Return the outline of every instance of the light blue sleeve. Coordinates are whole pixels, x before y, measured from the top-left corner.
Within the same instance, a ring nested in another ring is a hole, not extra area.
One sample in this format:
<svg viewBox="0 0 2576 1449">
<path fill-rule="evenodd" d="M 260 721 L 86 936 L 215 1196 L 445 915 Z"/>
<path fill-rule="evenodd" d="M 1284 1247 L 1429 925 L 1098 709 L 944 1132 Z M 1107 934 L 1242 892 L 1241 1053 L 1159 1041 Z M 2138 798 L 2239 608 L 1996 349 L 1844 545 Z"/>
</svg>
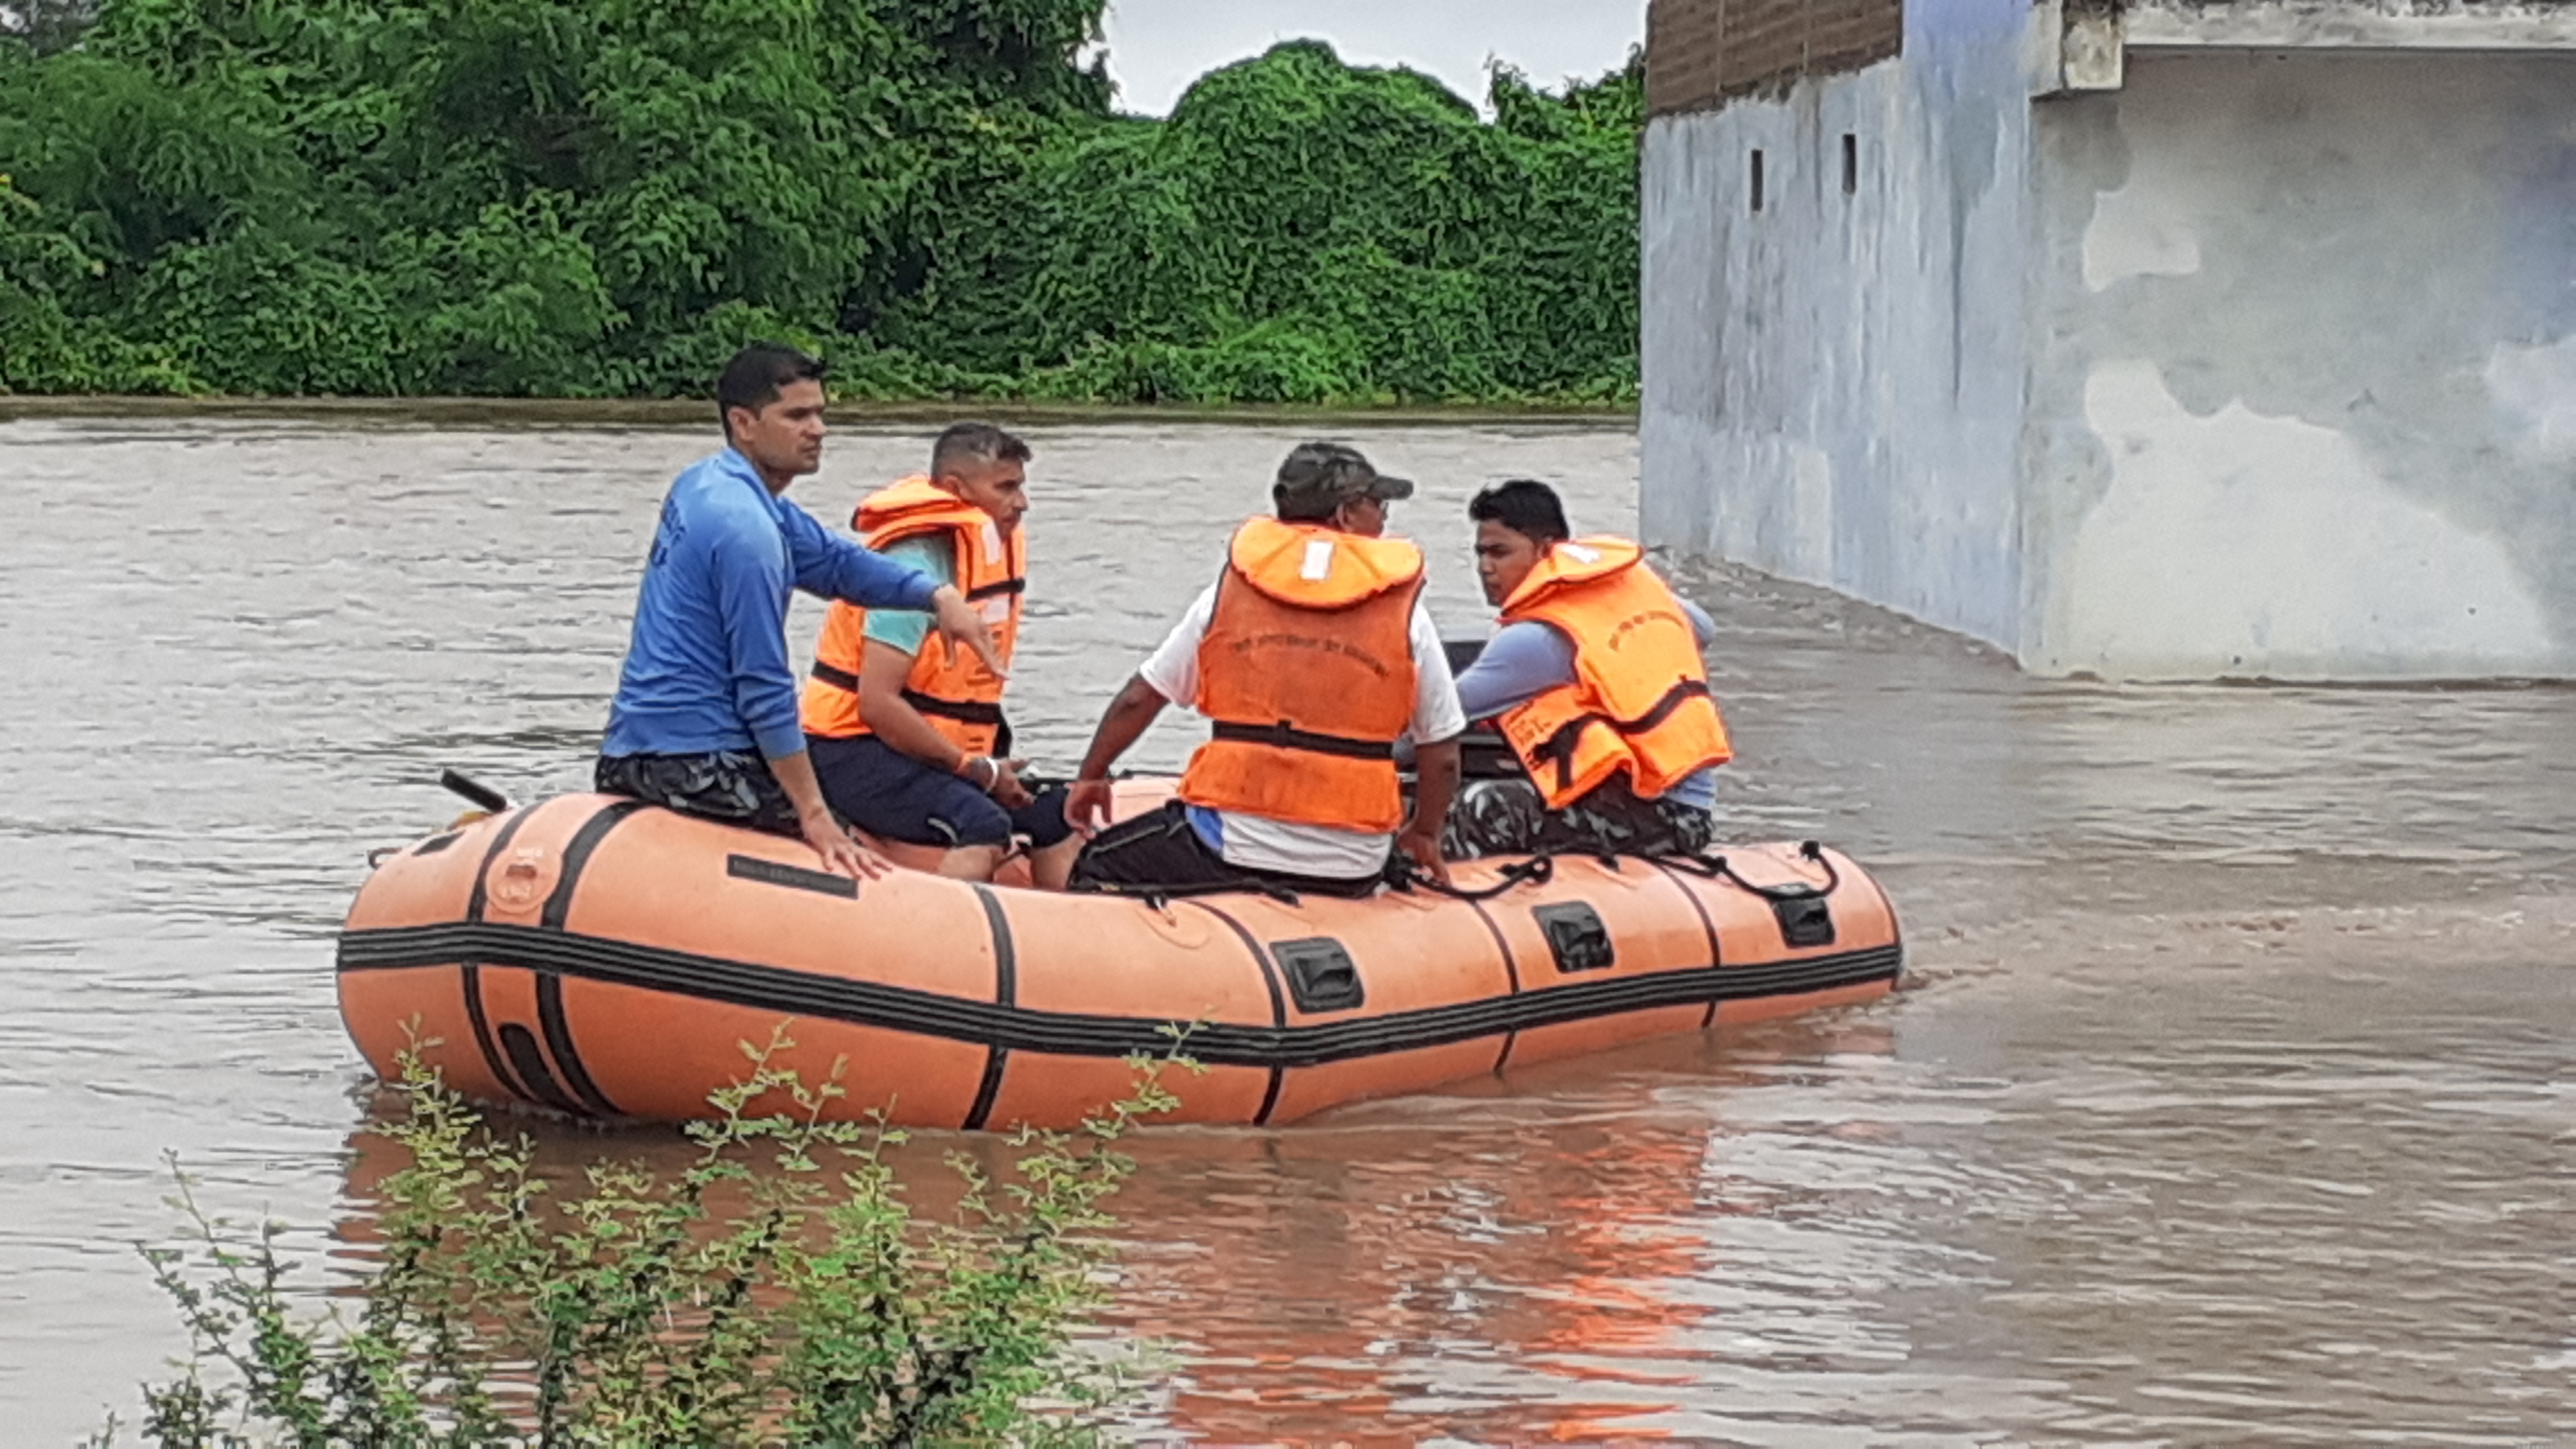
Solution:
<svg viewBox="0 0 2576 1449">
<path fill-rule="evenodd" d="M 909 656 L 918 656 L 926 641 L 933 622 L 930 613 L 914 610 L 879 608 L 869 610 L 864 629 L 865 640 L 888 645 Z M 950 539 L 938 536 L 924 536 L 904 540 L 885 550 L 882 556 L 931 577 L 935 584 L 955 583 L 954 551 Z"/>
<path fill-rule="evenodd" d="M 888 608 L 929 609 L 937 583 L 848 539 L 832 534 L 796 504 L 780 498 L 772 503 L 779 530 L 786 543 L 790 573 L 797 588 L 820 597 L 844 601 L 869 609 Z"/>
<path fill-rule="evenodd" d="M 1574 652 L 1570 643 L 1552 627 L 1534 622 L 1508 625 L 1493 637 L 1476 663 L 1455 678 L 1460 703 L 1469 721 L 1488 719 L 1539 697 L 1551 689 L 1576 682 Z"/>
<path fill-rule="evenodd" d="M 1689 620 L 1695 633 L 1699 647 L 1704 651 L 1715 641 L 1717 631 L 1713 618 L 1698 604 L 1675 593 L 1675 599 L 1681 606 Z"/>
</svg>

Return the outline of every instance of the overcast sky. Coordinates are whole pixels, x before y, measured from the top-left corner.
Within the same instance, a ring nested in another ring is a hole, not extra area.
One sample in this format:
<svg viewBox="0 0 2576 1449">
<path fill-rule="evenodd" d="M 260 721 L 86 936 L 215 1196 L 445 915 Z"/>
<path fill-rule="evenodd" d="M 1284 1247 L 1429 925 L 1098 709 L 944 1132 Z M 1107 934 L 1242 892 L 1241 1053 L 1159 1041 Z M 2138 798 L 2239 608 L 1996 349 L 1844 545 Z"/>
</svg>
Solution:
<svg viewBox="0 0 2576 1449">
<path fill-rule="evenodd" d="M 1487 59 L 1505 59 L 1551 90 L 1568 77 L 1590 78 L 1618 67 L 1643 36 L 1647 0 L 1111 0 L 1107 23 L 1111 70 L 1120 85 L 1120 110 L 1165 115 L 1190 83 L 1209 69 L 1263 52 L 1281 39 L 1326 39 L 1351 63 L 1372 65 L 1405 64 L 1434 75 L 1470 100 L 1482 102 Z"/>
</svg>

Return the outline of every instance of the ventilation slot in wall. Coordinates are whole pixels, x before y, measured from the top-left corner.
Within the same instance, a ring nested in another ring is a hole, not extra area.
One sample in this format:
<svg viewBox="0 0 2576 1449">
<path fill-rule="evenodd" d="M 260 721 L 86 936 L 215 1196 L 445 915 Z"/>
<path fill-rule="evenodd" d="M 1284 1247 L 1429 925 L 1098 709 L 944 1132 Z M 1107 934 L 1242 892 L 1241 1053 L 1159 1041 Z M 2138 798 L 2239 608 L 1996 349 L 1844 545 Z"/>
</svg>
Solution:
<svg viewBox="0 0 2576 1449">
<path fill-rule="evenodd" d="M 1765 153 L 1759 149 L 1753 149 L 1750 154 L 1750 210 L 1755 213 L 1764 212 L 1766 204 L 1766 194 Z"/>
<path fill-rule="evenodd" d="M 1842 137 L 1842 190 L 1848 196 L 1857 194 L 1859 179 L 1859 159 L 1857 138 L 1855 133 L 1845 133 Z"/>
</svg>

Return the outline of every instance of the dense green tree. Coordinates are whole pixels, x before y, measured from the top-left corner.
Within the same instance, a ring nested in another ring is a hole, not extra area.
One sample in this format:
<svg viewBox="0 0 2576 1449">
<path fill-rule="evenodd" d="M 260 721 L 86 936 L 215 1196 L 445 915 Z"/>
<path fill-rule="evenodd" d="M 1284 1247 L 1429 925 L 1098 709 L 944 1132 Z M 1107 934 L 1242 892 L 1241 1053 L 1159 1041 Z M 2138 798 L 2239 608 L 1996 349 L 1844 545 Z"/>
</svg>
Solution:
<svg viewBox="0 0 2576 1449">
<path fill-rule="evenodd" d="M 851 390 L 884 396 L 971 392 L 1121 400 L 1618 399 L 1634 389 L 1637 74 L 1552 98 L 1498 72 L 1491 123 L 1426 77 L 1346 68 L 1321 45 L 1295 44 L 1204 79 L 1167 123 L 1114 117 L 1095 45 L 1104 0 L 109 0 L 79 44 L 52 52 L 0 38 L 0 384 L 16 390 L 158 387 L 261 393 L 649 395 L 696 391 L 722 351 L 760 335 L 828 350 Z"/>
<path fill-rule="evenodd" d="M 37 54 L 51 54 L 74 45 L 96 19 L 97 0 L 10 0 L 0 6 L 0 37 L 18 40 Z"/>
</svg>

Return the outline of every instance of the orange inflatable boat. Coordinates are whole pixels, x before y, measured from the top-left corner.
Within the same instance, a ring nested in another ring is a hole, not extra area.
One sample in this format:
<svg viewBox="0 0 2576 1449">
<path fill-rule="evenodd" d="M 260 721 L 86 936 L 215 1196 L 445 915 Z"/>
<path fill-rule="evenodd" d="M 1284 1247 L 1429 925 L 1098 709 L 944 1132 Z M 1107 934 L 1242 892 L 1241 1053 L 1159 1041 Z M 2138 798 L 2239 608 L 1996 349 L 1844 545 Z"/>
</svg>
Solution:
<svg viewBox="0 0 2576 1449">
<path fill-rule="evenodd" d="M 1131 1089 L 1130 1053 L 1166 1054 L 1178 1026 L 1203 1074 L 1166 1074 L 1187 1123 L 1280 1124 L 1353 1100 L 1405 1093 L 1627 1042 L 1881 996 L 1902 966 L 1897 921 L 1886 895 L 1853 861 L 1813 846 L 1738 847 L 1715 864 L 1557 859 L 1541 870 L 1508 859 L 1459 865 L 1456 886 L 1490 900 L 1386 892 L 1366 901 L 1226 895 L 1161 903 L 967 884 L 908 869 L 864 884 L 819 872 L 804 846 L 607 796 L 567 796 L 484 819 L 391 854 L 361 890 L 338 946 L 339 1000 L 357 1046 L 385 1074 L 416 1031 L 449 1084 L 475 1098 L 586 1118 L 683 1120 L 707 1114 L 707 1094 L 745 1074 L 743 1043 L 767 1043 L 783 1022 L 796 1045 L 783 1063 L 818 1083 L 839 1070 L 847 1116 L 883 1108 L 900 1125 L 969 1129 L 1068 1125 Z"/>
</svg>

